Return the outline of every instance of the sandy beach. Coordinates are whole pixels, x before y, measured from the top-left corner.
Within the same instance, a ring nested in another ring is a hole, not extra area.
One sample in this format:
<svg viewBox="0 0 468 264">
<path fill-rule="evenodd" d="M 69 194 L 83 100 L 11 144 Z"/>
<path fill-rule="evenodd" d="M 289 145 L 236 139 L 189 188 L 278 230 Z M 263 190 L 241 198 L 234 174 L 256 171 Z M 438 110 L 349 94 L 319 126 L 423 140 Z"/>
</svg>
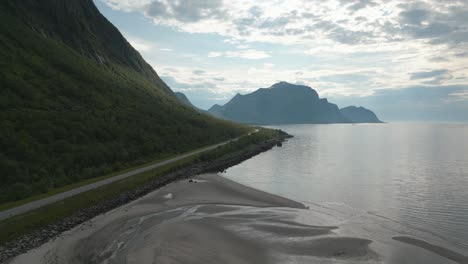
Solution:
<svg viewBox="0 0 468 264">
<path fill-rule="evenodd" d="M 185 180 L 172 183 L 133 202 L 97 217 L 63 234 L 58 238 L 14 259 L 11 263 L 19 264 L 44 263 L 219 263 L 394 263 L 387 253 L 393 250 L 382 250 L 382 246 L 367 238 L 342 235 L 339 226 L 328 225 L 326 220 L 315 219 L 318 225 L 313 225 L 300 216 L 310 212 L 303 204 L 241 185 L 215 174 L 200 175 L 192 182 Z M 418 260 L 431 259 L 439 263 L 456 263 L 418 247 L 423 254 Z M 400 244 L 411 249 L 417 246 Z M 406 263 L 423 263 L 410 261 Z"/>
</svg>

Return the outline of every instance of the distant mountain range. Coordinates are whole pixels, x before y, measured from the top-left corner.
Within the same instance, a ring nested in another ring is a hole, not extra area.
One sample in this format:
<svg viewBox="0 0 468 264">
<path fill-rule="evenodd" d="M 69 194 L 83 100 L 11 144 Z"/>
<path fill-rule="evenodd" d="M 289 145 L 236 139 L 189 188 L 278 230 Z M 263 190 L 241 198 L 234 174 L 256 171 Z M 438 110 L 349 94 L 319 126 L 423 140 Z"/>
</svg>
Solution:
<svg viewBox="0 0 468 264">
<path fill-rule="evenodd" d="M 324 98 L 320 98 L 317 92 L 308 86 L 291 84 L 286 82 L 279 82 L 268 88 L 261 88 L 251 93 L 244 95 L 238 94 L 232 98 L 229 102 L 224 105 L 214 105 L 207 111 L 211 114 L 218 117 L 238 122 L 252 124 L 318 124 L 341 123 L 379 123 L 381 122 L 375 114 L 370 110 L 360 107 L 351 106 L 340 109 L 334 104 L 329 102 Z"/>
</svg>

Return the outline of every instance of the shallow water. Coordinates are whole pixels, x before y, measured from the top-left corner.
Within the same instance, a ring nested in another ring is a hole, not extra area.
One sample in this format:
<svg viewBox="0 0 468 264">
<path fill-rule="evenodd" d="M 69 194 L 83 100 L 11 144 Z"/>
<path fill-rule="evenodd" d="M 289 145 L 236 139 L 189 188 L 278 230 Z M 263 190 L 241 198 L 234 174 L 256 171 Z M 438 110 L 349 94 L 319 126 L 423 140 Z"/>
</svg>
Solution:
<svg viewBox="0 0 468 264">
<path fill-rule="evenodd" d="M 276 126 L 295 136 L 281 147 L 263 153 L 228 170 L 223 176 L 252 187 L 306 203 L 314 210 L 325 210 L 351 223 L 352 230 L 361 230 L 359 235 L 375 239 L 403 235 L 407 235 L 423 239 L 468 255 L 468 124 L 397 124 L 323 125 L 298 125 Z"/>
</svg>

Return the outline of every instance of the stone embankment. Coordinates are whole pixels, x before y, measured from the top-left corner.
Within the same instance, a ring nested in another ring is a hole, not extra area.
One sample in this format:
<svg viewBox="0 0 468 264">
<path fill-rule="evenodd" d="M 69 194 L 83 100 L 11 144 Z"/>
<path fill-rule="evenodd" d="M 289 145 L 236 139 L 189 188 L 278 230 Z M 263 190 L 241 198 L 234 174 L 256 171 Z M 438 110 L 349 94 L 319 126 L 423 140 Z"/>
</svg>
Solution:
<svg viewBox="0 0 468 264">
<path fill-rule="evenodd" d="M 141 197 L 172 182 L 179 180 L 188 179 L 196 175 L 205 173 L 222 172 L 228 168 L 238 164 L 260 153 L 268 150 L 276 146 L 290 136 L 286 134 L 282 134 L 282 138 L 268 141 L 247 148 L 243 150 L 210 160 L 198 163 L 182 168 L 178 169 L 163 176 L 158 177 L 133 190 L 124 192 L 117 194 L 112 198 L 98 203 L 91 207 L 82 209 L 72 215 L 54 223 L 9 242 L 0 247 L 0 263 L 4 263 L 12 258 L 39 246 L 56 237 L 62 233 L 97 216 Z"/>
</svg>

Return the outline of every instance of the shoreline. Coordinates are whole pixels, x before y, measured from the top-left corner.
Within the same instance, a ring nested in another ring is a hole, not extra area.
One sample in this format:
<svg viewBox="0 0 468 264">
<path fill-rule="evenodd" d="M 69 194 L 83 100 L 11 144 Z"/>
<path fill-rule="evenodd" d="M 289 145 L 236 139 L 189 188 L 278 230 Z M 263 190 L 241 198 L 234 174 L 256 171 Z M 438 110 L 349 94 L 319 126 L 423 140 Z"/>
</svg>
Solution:
<svg viewBox="0 0 468 264">
<path fill-rule="evenodd" d="M 14 256 L 0 260 L 0 263 L 24 264 L 35 263 L 53 264 L 68 263 L 214 263 L 336 263 L 426 263 L 431 264 L 448 263 L 466 263 L 467 258 L 449 249 L 431 244 L 417 238 L 394 236 L 388 241 L 356 232 L 330 212 L 307 207 L 302 203 L 246 186 L 228 179 L 216 173 L 272 148 L 286 139 L 282 138 L 260 143 L 218 158 L 214 162 L 212 155 L 207 157 L 208 161 L 195 164 L 155 179 L 144 186 L 130 192 L 124 192 L 111 199 L 81 211 L 77 214 L 40 230 L 36 233 L 24 236 L 10 252 L 0 247 L 0 257 L 5 258 L 4 252 Z"/>
<path fill-rule="evenodd" d="M 164 159 L 143 164 L 120 171 L 113 172 L 111 174 L 89 179 L 82 182 L 78 182 L 71 184 L 72 186 L 76 185 L 76 187 L 67 189 L 68 186 L 64 186 L 58 189 L 64 188 L 66 190 L 56 192 L 53 190 L 49 193 L 44 193 L 40 195 L 29 197 L 24 200 L 31 200 L 25 203 L 23 199 L 12 203 L 19 203 L 11 208 L 7 204 L 2 207 L 7 209 L 0 210 L 0 221 L 19 215 L 24 214 L 35 209 L 58 202 L 67 198 L 72 197 L 81 193 L 95 189 L 136 175 L 162 167 L 186 158 L 204 153 L 235 141 L 246 135 L 244 135 L 239 137 L 216 144 L 197 149 Z M 248 135 L 258 132 L 258 130 L 245 134 Z M 43 198 L 34 199 L 37 197 L 41 197 L 44 194 Z"/>
<path fill-rule="evenodd" d="M 466 263 L 464 256 L 455 255 L 448 249 L 435 247 L 419 239 L 392 237 L 396 243 L 384 244 L 379 241 L 351 233 L 346 233 L 341 224 L 337 224 L 318 212 L 311 210 L 303 204 L 286 198 L 252 188 L 233 181 L 216 174 L 202 174 L 189 179 L 181 179 L 170 183 L 135 200 L 96 216 L 59 235 L 38 247 L 11 259 L 11 264 L 41 263 L 45 264 L 78 263 L 200 263 L 298 263 L 432 263 Z"/>
<path fill-rule="evenodd" d="M 185 180 L 174 182 L 139 199 L 101 215 L 65 233 L 53 240 L 12 260 L 11 264 L 42 263 L 205 263 L 282 263 L 294 255 L 301 258 L 361 261 L 379 261 L 379 256 L 370 246 L 371 240 L 355 237 L 342 237 L 335 233 L 337 226 L 312 225 L 297 220 L 297 214 L 307 210 L 303 204 L 276 195 L 263 192 L 234 182 L 216 174 L 203 174 L 194 178 L 192 182 Z"/>
<path fill-rule="evenodd" d="M 289 136 L 286 134 L 279 134 L 282 136 L 259 143 L 250 145 L 246 149 L 237 150 L 232 153 L 229 152 L 220 157 L 214 157 L 205 161 L 201 161 L 191 165 L 183 167 L 151 180 L 144 185 L 132 190 L 116 194 L 111 198 L 100 202 L 90 207 L 82 209 L 77 212 L 54 223 L 50 224 L 21 236 L 0 246 L 0 263 L 4 263 L 13 258 L 30 250 L 38 247 L 57 237 L 64 232 L 70 230 L 79 225 L 95 217 L 105 213 L 117 207 L 122 206 L 162 187 L 173 182 L 184 179 L 188 179 L 200 174 L 205 173 L 221 172 L 228 168 L 238 164 L 258 154 L 268 150 L 274 147 L 280 142 L 285 141 Z"/>
</svg>

